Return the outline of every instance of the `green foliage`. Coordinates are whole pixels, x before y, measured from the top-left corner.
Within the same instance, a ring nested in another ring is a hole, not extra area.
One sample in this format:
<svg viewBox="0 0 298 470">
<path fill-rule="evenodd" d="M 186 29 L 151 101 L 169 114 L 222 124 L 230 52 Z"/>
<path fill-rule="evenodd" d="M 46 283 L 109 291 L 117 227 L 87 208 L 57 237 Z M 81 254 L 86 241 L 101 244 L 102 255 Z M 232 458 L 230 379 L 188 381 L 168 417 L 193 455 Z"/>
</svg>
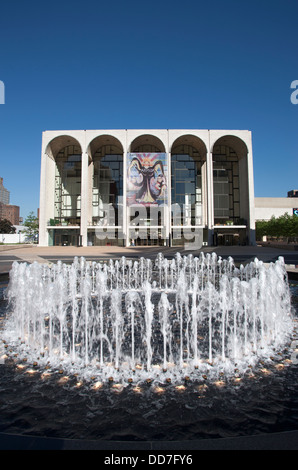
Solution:
<svg viewBox="0 0 298 470">
<path fill-rule="evenodd" d="M 0 219 L 0 233 L 3 234 L 12 234 L 16 232 L 16 229 L 9 220 L 5 219 Z"/>
<path fill-rule="evenodd" d="M 273 237 L 277 237 L 292 238 L 298 237 L 298 217 L 295 215 L 289 215 L 287 213 L 277 218 L 273 216 L 269 221 L 260 220 L 256 222 L 256 234 L 257 240 L 261 240 L 263 236 Z"/>
<path fill-rule="evenodd" d="M 26 231 L 29 235 L 30 236 L 34 236 L 38 234 L 39 230 L 39 222 L 38 218 L 34 215 L 34 212 L 30 212 L 30 213 L 25 220 L 25 221 L 23 225 L 28 228 L 27 229 Z"/>
</svg>

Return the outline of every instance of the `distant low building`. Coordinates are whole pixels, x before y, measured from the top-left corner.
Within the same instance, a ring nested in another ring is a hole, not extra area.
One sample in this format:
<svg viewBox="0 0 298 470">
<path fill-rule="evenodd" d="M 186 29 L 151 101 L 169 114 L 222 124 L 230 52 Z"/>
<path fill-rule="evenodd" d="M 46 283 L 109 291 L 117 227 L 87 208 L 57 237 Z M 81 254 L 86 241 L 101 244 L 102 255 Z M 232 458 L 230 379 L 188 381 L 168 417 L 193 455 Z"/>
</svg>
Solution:
<svg viewBox="0 0 298 470">
<path fill-rule="evenodd" d="M 295 209 L 297 209 L 298 204 L 296 197 L 295 196 L 281 198 L 277 197 L 255 197 L 255 220 L 270 220 L 273 216 L 277 218 L 285 214 L 293 215 Z"/>
<path fill-rule="evenodd" d="M 3 179 L 4 178 L 0 177 L 0 219 L 5 219 L 9 220 L 12 224 L 13 225 L 18 225 L 21 223 L 20 214 L 20 207 L 15 205 L 11 205 L 10 202 L 10 191 L 9 191 L 4 187 L 3 183 Z"/>
<path fill-rule="evenodd" d="M 4 204 L 0 202 L 0 219 L 6 219 L 10 221 L 12 225 L 19 225 L 20 223 L 20 207 L 15 205 L 5 204 Z"/>
</svg>

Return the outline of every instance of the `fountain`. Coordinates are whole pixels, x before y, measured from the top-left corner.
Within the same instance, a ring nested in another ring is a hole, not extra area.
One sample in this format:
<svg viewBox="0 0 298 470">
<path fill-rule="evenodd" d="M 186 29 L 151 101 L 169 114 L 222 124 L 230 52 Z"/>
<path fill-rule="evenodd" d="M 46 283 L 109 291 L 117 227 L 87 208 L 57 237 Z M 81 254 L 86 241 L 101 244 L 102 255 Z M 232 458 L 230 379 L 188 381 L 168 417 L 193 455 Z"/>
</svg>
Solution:
<svg viewBox="0 0 298 470">
<path fill-rule="evenodd" d="M 73 263 L 69 265 L 59 262 L 50 266 L 34 263 L 30 265 L 14 262 L 6 295 L 11 313 L 8 317 L 2 336 L 7 343 L 11 344 L 20 357 L 25 357 L 31 363 L 38 361 L 40 367 L 62 368 L 69 373 L 79 375 L 85 380 L 98 380 L 102 383 L 113 381 L 121 384 L 140 383 L 147 381 L 181 383 L 186 379 L 195 381 L 203 376 L 217 377 L 221 374 L 230 375 L 236 369 L 245 371 L 264 358 L 274 355 L 286 344 L 293 329 L 293 320 L 290 295 L 283 258 L 267 266 L 257 259 L 245 266 L 236 267 L 232 258 L 223 260 L 214 253 L 195 257 L 191 255 L 182 257 L 178 252 L 173 260 L 167 260 L 160 253 L 154 261 L 144 258 L 134 261 L 124 258 L 106 263 L 89 262 L 82 258 L 74 258 Z"/>
</svg>

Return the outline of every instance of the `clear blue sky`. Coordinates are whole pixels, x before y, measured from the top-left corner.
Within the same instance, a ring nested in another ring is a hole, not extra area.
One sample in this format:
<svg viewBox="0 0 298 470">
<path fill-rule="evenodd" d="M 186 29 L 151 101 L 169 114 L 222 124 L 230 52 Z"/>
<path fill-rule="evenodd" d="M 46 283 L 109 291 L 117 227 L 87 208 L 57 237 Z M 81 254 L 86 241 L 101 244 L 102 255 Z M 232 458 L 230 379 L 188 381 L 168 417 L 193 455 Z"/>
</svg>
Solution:
<svg viewBox="0 0 298 470">
<path fill-rule="evenodd" d="M 298 106 L 290 102 L 292 80 L 298 80 L 298 0 L 215 0 L 211 1 L 191 0 L 115 0 L 55 1 L 50 2 L 17 0 L 2 2 L 0 8 L 0 78 L 5 84 L 5 104 L 0 106 L 0 176 L 4 177 L 5 187 L 11 191 L 11 204 L 21 205 L 21 215 L 25 217 L 39 207 L 39 190 L 41 135 L 43 130 L 70 129 L 163 128 L 234 129 L 250 129 L 253 135 L 255 196 L 285 197 L 290 189 L 298 189 L 297 167 Z"/>
</svg>

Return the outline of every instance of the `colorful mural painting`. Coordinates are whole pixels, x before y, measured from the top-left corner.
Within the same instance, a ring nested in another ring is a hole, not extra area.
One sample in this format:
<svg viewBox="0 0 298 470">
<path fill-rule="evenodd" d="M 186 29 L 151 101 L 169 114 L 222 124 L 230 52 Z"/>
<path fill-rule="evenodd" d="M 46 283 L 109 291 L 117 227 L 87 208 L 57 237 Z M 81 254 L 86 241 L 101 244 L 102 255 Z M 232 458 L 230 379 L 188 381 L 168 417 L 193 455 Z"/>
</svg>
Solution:
<svg viewBox="0 0 298 470">
<path fill-rule="evenodd" d="M 129 206 L 139 204 L 147 206 L 156 205 L 167 204 L 167 153 L 128 153 L 127 158 L 127 205 Z"/>
</svg>

